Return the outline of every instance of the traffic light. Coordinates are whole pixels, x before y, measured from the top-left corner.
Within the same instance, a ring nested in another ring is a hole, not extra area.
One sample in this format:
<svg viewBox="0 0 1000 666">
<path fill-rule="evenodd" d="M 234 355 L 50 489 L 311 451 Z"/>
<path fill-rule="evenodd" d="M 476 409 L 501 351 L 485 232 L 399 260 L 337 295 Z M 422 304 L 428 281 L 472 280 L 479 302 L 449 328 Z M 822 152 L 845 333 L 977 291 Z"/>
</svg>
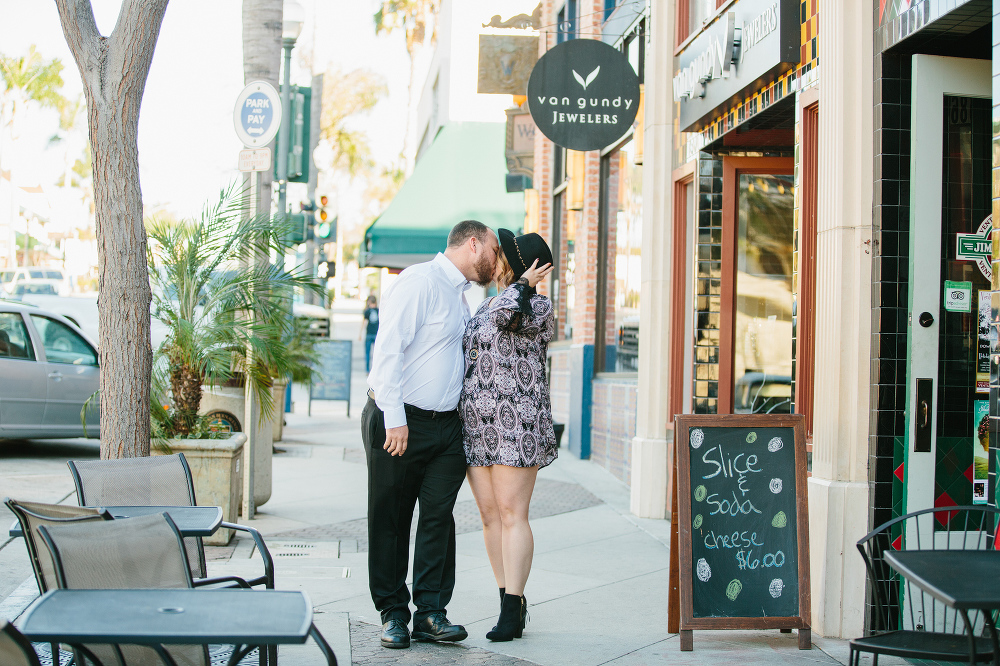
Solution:
<svg viewBox="0 0 1000 666">
<path fill-rule="evenodd" d="M 288 152 L 286 156 L 287 164 L 287 182 L 308 183 L 311 162 L 310 141 L 311 106 L 311 89 L 292 85 L 290 89 L 289 139 Z M 275 159 L 274 178 L 277 179 L 277 169 L 279 156 Z"/>
<path fill-rule="evenodd" d="M 327 209 L 329 202 L 329 197 L 326 195 L 321 195 L 318 200 L 313 206 L 315 219 L 317 224 L 327 222 L 329 217 L 329 212 Z"/>
<path fill-rule="evenodd" d="M 336 240 L 337 230 L 337 222 L 338 218 L 335 217 L 328 221 L 317 223 L 314 228 L 314 236 L 317 241 L 322 243 L 327 242 L 332 242 Z"/>
<path fill-rule="evenodd" d="M 336 276 L 336 263 L 334 257 L 326 257 L 317 265 L 317 276 L 320 278 L 331 278 Z"/>
<path fill-rule="evenodd" d="M 294 213 L 287 216 L 289 225 L 287 241 L 292 244 L 304 243 L 306 239 L 306 231 L 308 219 L 306 214 L 302 213 Z"/>
</svg>

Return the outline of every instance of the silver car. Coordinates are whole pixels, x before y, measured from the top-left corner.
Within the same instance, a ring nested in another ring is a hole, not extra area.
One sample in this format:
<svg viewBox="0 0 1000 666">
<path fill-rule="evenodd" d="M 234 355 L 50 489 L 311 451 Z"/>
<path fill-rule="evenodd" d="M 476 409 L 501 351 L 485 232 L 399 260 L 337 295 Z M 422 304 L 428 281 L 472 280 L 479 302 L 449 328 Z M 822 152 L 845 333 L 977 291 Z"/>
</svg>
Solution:
<svg viewBox="0 0 1000 666">
<path fill-rule="evenodd" d="M 84 404 L 99 388 L 99 370 L 96 344 L 66 317 L 26 304 L 0 300 L 0 438 L 58 438 L 84 436 L 80 412 Z M 98 411 L 95 399 L 88 411 L 87 436 L 99 437 Z"/>
</svg>

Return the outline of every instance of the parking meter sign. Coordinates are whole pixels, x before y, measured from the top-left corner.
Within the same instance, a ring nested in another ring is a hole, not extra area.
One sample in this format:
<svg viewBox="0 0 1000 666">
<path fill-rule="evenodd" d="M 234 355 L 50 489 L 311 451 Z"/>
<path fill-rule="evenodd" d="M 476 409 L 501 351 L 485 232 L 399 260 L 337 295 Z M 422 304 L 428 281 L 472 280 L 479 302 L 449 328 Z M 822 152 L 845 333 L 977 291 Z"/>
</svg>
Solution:
<svg viewBox="0 0 1000 666">
<path fill-rule="evenodd" d="M 972 282 L 962 281 L 945 281 L 944 286 L 944 307 L 946 311 L 955 312 L 971 312 L 972 307 Z"/>
<path fill-rule="evenodd" d="M 276 136 L 281 123 L 282 111 L 280 96 L 273 86 L 264 81 L 254 81 L 245 87 L 238 97 L 234 111 L 234 123 L 237 135 L 246 147 L 263 147 L 270 143 Z"/>
</svg>

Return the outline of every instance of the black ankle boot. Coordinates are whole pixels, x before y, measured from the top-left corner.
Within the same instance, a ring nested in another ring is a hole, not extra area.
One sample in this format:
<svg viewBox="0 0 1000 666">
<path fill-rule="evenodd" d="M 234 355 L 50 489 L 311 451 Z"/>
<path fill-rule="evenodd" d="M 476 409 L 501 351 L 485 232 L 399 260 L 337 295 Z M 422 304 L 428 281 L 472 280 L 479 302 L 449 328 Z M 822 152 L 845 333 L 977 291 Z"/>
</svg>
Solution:
<svg viewBox="0 0 1000 666">
<path fill-rule="evenodd" d="M 501 611 L 502 609 L 502 605 L 505 594 L 505 587 L 500 587 L 499 590 L 499 595 L 501 603 Z M 491 632 L 495 632 L 497 630 L 497 626 L 495 624 L 494 626 L 491 630 Z"/>
<path fill-rule="evenodd" d="M 505 593 L 501 608 L 501 613 L 496 627 L 486 635 L 488 640 L 500 642 L 513 640 L 516 636 L 520 636 L 523 629 L 522 619 L 525 615 L 524 610 L 525 603 L 524 597 Z"/>
</svg>

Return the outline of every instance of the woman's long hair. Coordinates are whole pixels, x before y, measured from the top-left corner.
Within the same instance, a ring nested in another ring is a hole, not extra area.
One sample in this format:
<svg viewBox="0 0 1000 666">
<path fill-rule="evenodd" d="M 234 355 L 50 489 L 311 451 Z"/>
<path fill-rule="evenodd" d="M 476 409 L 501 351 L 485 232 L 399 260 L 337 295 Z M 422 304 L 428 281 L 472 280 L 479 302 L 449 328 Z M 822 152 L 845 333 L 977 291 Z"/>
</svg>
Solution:
<svg viewBox="0 0 1000 666">
<path fill-rule="evenodd" d="M 504 254 L 502 250 L 499 254 L 498 259 L 500 267 L 500 272 L 497 281 L 498 292 L 501 292 L 509 286 L 515 281 L 515 274 Z"/>
</svg>

